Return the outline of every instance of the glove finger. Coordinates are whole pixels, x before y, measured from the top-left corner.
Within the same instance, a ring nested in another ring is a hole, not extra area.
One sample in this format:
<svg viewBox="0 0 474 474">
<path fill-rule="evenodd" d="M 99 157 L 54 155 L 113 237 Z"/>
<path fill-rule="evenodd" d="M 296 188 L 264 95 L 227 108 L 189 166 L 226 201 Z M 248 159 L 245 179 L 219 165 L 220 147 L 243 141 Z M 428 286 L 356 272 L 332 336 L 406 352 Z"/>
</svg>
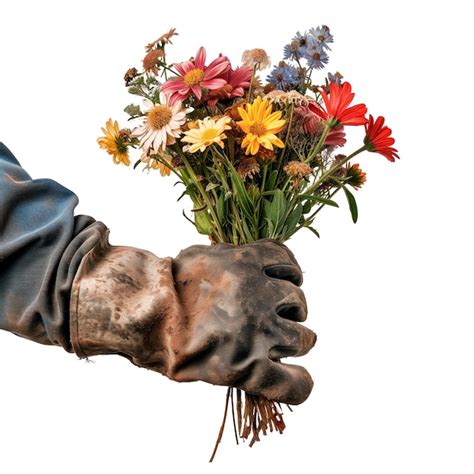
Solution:
<svg viewBox="0 0 474 474">
<path fill-rule="evenodd" d="M 275 330 L 272 333 L 273 344 L 270 349 L 269 355 L 272 359 L 290 356 L 301 356 L 306 354 L 312 349 L 316 342 L 317 338 L 316 334 L 310 329 L 296 322 L 276 315 L 274 323 Z"/>
<path fill-rule="evenodd" d="M 240 246 L 240 252 L 249 252 L 255 261 L 259 263 L 264 268 L 275 265 L 286 265 L 296 267 L 301 271 L 297 262 L 292 252 L 284 244 L 271 240 L 258 240 L 258 241 L 248 244 Z"/>
<path fill-rule="evenodd" d="M 314 385 L 312 378 L 306 369 L 300 366 L 288 364 L 284 364 L 267 359 L 260 361 L 254 365 L 250 377 L 244 382 L 239 383 L 237 387 L 249 393 L 266 397 L 268 399 L 283 403 L 295 405 L 302 403 L 307 399 Z"/>
<path fill-rule="evenodd" d="M 306 320 L 308 311 L 307 304 L 304 292 L 298 287 L 289 281 L 281 280 L 276 280 L 271 282 L 270 290 L 268 294 L 272 307 L 273 313 L 275 313 L 282 318 L 289 320 L 301 322 Z"/>
<path fill-rule="evenodd" d="M 301 286 L 303 282 L 303 275 L 301 270 L 299 266 L 292 264 L 293 265 L 283 264 L 273 264 L 265 267 L 263 271 L 265 275 L 271 278 L 285 280 L 290 282 L 297 286 Z"/>
</svg>

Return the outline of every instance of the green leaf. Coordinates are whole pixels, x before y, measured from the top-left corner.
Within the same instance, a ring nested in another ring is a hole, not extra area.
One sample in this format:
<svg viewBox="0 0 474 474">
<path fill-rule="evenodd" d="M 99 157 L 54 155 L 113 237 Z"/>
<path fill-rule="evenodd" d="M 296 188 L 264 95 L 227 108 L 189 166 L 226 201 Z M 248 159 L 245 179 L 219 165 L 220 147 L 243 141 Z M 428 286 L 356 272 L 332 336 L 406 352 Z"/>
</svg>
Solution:
<svg viewBox="0 0 474 474">
<path fill-rule="evenodd" d="M 278 175 L 278 170 L 273 170 L 267 178 L 265 185 L 265 190 L 274 190 Z"/>
<path fill-rule="evenodd" d="M 272 221 L 268 218 L 266 216 L 265 220 L 267 224 L 265 229 L 264 236 L 264 237 L 269 238 L 272 236 L 274 227 Z"/>
<path fill-rule="evenodd" d="M 186 188 L 178 198 L 177 201 L 178 203 L 185 195 L 189 194 Z"/>
<path fill-rule="evenodd" d="M 218 197 L 216 205 L 216 210 L 219 221 L 223 226 L 227 219 L 227 204 L 226 202 L 224 193 L 221 193 Z"/>
<path fill-rule="evenodd" d="M 208 183 L 208 184 L 205 189 L 206 192 L 209 192 L 214 189 L 219 187 L 219 185 L 215 183 Z"/>
<path fill-rule="evenodd" d="M 234 194 L 237 199 L 237 201 L 241 208 L 245 216 L 252 220 L 254 215 L 254 207 L 252 201 L 249 196 L 246 189 L 243 181 L 236 171 L 232 165 L 230 169 L 231 178 Z"/>
<path fill-rule="evenodd" d="M 253 242 L 255 240 L 252 235 L 248 226 L 246 219 L 242 219 L 242 227 L 244 231 L 246 241 L 249 243 Z"/>
<path fill-rule="evenodd" d="M 289 215 L 287 220 L 286 223 L 287 229 L 284 234 L 288 233 L 292 234 L 298 223 L 302 215 L 303 211 L 303 207 L 301 203 L 298 203 L 296 206 Z"/>
<path fill-rule="evenodd" d="M 124 108 L 124 112 L 128 114 L 129 116 L 134 117 L 142 115 L 142 113 L 140 107 L 140 106 L 133 104 L 129 104 Z"/>
<path fill-rule="evenodd" d="M 254 204 L 259 199 L 260 195 L 260 189 L 255 185 L 253 184 L 249 186 L 248 191 L 247 191 L 250 198 Z"/>
<path fill-rule="evenodd" d="M 320 236 L 317 230 L 314 228 L 310 226 L 303 226 L 306 228 L 316 235 L 319 239 L 320 237 Z"/>
<path fill-rule="evenodd" d="M 133 169 L 136 169 L 139 164 L 141 163 L 141 159 L 138 159 L 135 163 L 133 167 Z"/>
<path fill-rule="evenodd" d="M 128 88 L 128 92 L 133 95 L 138 95 L 143 96 L 143 92 L 141 88 L 136 86 L 131 86 Z"/>
<path fill-rule="evenodd" d="M 158 82 L 154 76 L 150 75 L 149 75 L 146 80 L 146 84 L 149 86 L 153 84 L 158 84 Z"/>
<path fill-rule="evenodd" d="M 339 207 L 339 205 L 334 201 L 330 199 L 321 197 L 321 196 L 305 194 L 301 194 L 300 197 L 305 199 L 308 200 L 318 202 L 327 205 L 335 207 Z"/>
<path fill-rule="evenodd" d="M 308 214 L 311 210 L 313 206 L 312 202 L 310 200 L 306 200 L 304 203 L 303 208 L 303 214 Z"/>
<path fill-rule="evenodd" d="M 206 235 L 210 235 L 212 230 L 207 217 L 207 209 L 200 211 L 194 213 L 194 222 L 199 233 Z"/>
<path fill-rule="evenodd" d="M 356 223 L 358 219 L 358 211 L 357 204 L 355 198 L 351 192 L 344 186 L 343 189 L 345 193 L 349 206 L 353 222 Z"/>
<path fill-rule="evenodd" d="M 273 195 L 273 198 L 271 202 L 265 201 L 264 207 L 265 215 L 273 224 L 273 234 L 277 234 L 279 230 L 284 224 L 284 220 L 286 215 L 288 204 L 285 196 L 282 190 L 278 188 Z"/>
</svg>

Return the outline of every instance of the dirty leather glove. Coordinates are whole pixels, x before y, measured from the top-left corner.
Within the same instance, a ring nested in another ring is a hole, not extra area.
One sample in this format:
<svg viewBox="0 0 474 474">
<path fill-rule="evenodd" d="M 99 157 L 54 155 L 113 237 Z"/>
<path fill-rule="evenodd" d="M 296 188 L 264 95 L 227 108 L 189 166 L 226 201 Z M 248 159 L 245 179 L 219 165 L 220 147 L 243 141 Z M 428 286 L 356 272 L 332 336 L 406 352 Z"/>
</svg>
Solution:
<svg viewBox="0 0 474 474">
<path fill-rule="evenodd" d="M 175 259 L 158 257 L 148 252 L 130 247 L 110 246 L 106 239 L 85 256 L 73 282 L 70 313 L 71 340 L 74 351 L 81 357 L 103 354 L 120 354 L 136 365 L 159 372 L 176 381 L 203 381 L 213 384 L 237 387 L 247 392 L 289 404 L 299 404 L 307 398 L 313 385 L 310 375 L 303 367 L 281 363 L 280 358 L 306 354 L 316 342 L 316 334 L 299 323 L 306 319 L 307 309 L 305 298 L 301 288 L 302 272 L 293 255 L 286 246 L 266 239 L 240 247 L 222 243 L 214 246 L 192 246 L 182 251 Z"/>
</svg>

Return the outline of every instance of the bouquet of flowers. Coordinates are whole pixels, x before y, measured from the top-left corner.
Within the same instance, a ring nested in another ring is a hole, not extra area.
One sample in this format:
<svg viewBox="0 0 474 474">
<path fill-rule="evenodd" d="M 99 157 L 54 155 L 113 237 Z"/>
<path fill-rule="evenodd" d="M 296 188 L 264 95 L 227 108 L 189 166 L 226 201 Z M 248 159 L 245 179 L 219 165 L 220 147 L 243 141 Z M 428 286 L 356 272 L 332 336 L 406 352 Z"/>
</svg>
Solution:
<svg viewBox="0 0 474 474">
<path fill-rule="evenodd" d="M 114 163 L 129 165 L 132 148 L 140 151 L 134 166 L 143 165 L 146 170 L 159 170 L 164 177 L 174 173 L 184 187 L 180 198 L 187 195 L 192 202 L 191 217 L 183 213 L 199 233 L 207 235 L 212 242 L 223 242 L 239 245 L 266 238 L 284 242 L 301 229 L 307 229 L 320 237 L 314 221 L 324 206 L 339 207 L 333 196 L 341 190 L 347 200 L 353 222 L 357 221 L 358 212 L 353 190 L 359 189 L 366 180 L 366 175 L 354 158 L 365 151 L 380 154 L 393 163 L 398 156 L 390 130 L 382 117 L 367 116 L 367 106 L 355 103 L 351 85 L 337 72 L 315 80 L 313 76 L 328 64 L 333 36 L 327 26 L 320 26 L 298 34 L 283 49 L 283 58 L 263 80 L 258 74 L 272 65 L 265 51 L 259 48 L 245 51 L 240 65 L 234 68 L 226 55 L 221 55 L 209 62 L 204 48 L 200 47 L 194 57 L 183 62 L 169 63 L 168 50 L 176 33 L 174 28 L 147 46 L 142 69 L 130 68 L 124 78 L 128 92 L 143 99 L 141 104 L 132 103 L 124 109 L 134 127 L 123 128 L 109 118 L 97 143 L 113 157 Z M 284 426 L 280 406 L 271 401 L 245 393 L 245 404 L 238 390 L 236 403 L 238 435 L 244 439 L 252 435 L 250 446 L 259 439 L 259 434 L 275 430 L 282 433 Z M 343 153 L 341 149 L 346 144 L 345 127 L 363 127 L 361 146 L 351 153 Z M 230 396 L 234 415 L 233 389 L 227 391 L 226 411 Z"/>
</svg>

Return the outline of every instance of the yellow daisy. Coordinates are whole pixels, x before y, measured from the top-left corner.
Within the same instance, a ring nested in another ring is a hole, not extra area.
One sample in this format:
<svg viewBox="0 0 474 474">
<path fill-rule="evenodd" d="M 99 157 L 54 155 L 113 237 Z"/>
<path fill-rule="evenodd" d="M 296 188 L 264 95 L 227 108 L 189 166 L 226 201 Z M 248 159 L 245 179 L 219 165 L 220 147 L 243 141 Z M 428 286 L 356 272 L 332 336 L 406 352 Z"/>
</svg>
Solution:
<svg viewBox="0 0 474 474">
<path fill-rule="evenodd" d="M 126 143 L 129 138 L 129 133 L 125 130 L 121 130 L 117 122 L 110 119 L 106 123 L 106 127 L 101 129 L 104 134 L 104 136 L 97 139 L 100 148 L 105 149 L 108 154 L 112 155 L 114 164 L 118 164 L 122 163 L 129 167 L 130 163 L 128 152 L 128 147 Z"/>
<path fill-rule="evenodd" d="M 256 155 L 261 146 L 269 150 L 273 150 L 273 146 L 284 148 L 284 143 L 275 135 L 282 130 L 285 124 L 285 120 L 281 119 L 282 111 L 272 112 L 272 106 L 267 99 L 263 99 L 259 96 L 252 104 L 245 104 L 245 110 L 242 106 L 238 108 L 239 113 L 242 120 L 237 123 L 246 135 L 241 144 L 242 148 L 246 148 L 245 155 Z"/>
<path fill-rule="evenodd" d="M 223 140 L 226 139 L 225 131 L 231 128 L 229 124 L 231 120 L 229 116 L 224 116 L 216 120 L 210 117 L 207 117 L 202 120 L 197 120 L 197 128 L 193 128 L 185 132 L 184 137 L 181 141 L 189 144 L 184 147 L 184 151 L 191 153 L 199 151 L 203 152 L 207 147 L 215 143 L 216 144 L 223 148 L 224 144 Z"/>
</svg>

